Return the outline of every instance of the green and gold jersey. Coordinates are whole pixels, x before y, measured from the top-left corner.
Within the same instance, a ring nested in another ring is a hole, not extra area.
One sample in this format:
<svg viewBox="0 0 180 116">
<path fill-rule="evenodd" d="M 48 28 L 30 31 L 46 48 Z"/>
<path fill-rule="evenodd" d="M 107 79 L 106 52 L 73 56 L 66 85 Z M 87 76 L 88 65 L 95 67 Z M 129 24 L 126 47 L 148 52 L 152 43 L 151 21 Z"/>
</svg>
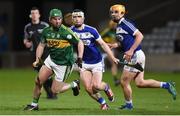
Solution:
<svg viewBox="0 0 180 116">
<path fill-rule="evenodd" d="M 101 36 L 106 43 L 114 43 L 116 39 L 116 34 L 115 30 L 111 29 L 105 29 L 102 33 L 101 31 Z"/>
<path fill-rule="evenodd" d="M 79 41 L 79 39 L 70 29 L 63 25 L 60 26 L 58 31 L 55 31 L 51 26 L 44 29 L 42 33 L 41 42 L 46 44 L 48 48 L 50 53 L 49 52 L 52 61 L 57 64 L 60 65 L 70 65 L 74 64 L 75 58 L 74 60 L 73 51 L 73 44 L 77 44 Z"/>
</svg>

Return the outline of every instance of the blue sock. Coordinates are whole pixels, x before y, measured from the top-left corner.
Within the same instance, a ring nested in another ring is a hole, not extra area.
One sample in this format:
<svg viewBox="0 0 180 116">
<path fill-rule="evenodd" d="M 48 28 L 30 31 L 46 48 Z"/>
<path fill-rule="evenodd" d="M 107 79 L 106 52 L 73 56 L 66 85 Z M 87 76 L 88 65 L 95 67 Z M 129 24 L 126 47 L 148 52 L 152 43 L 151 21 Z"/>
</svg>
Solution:
<svg viewBox="0 0 180 116">
<path fill-rule="evenodd" d="M 132 100 L 128 100 L 130 101 L 125 101 L 126 103 L 126 108 L 131 109 L 133 108 L 133 105 Z"/>
<path fill-rule="evenodd" d="M 101 99 L 100 97 L 97 101 L 99 102 L 97 103 L 104 104 L 106 103 L 105 99 L 101 97 Z"/>
<path fill-rule="evenodd" d="M 169 87 L 169 83 L 165 82 L 161 82 L 161 88 L 163 88 L 168 89 Z"/>
</svg>

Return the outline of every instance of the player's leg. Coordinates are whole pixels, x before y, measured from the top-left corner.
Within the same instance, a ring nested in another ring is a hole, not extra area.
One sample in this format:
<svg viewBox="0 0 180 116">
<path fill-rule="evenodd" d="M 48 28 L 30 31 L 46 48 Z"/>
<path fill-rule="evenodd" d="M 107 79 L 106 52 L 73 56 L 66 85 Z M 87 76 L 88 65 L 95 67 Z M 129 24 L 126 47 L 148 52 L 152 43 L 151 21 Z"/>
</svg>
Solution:
<svg viewBox="0 0 180 116">
<path fill-rule="evenodd" d="M 131 109 L 133 108 L 132 99 L 132 89 L 130 83 L 130 82 L 140 74 L 140 75 L 142 74 L 143 76 L 143 72 L 141 72 L 138 70 L 134 68 L 130 67 L 126 65 L 125 65 L 123 69 L 123 71 L 121 77 L 121 87 L 122 87 L 125 99 L 125 105 L 122 106 L 121 109 Z M 138 63 L 136 62 L 140 63 L 143 68 L 144 68 L 145 64 L 145 56 L 142 50 L 138 50 L 140 51 L 136 51 L 131 59 L 132 64 L 133 63 Z"/>
<path fill-rule="evenodd" d="M 40 70 L 39 73 L 39 75 L 35 82 L 35 86 L 33 94 L 33 100 L 31 104 L 26 106 L 24 109 L 25 110 L 38 110 L 38 103 L 41 93 L 41 89 L 43 84 L 48 78 L 50 76 L 53 74 L 52 70 L 47 67 L 48 66 L 43 65 Z"/>
<path fill-rule="evenodd" d="M 175 86 L 173 82 L 162 82 L 152 79 L 148 79 L 144 80 L 144 72 L 140 72 L 135 79 L 135 84 L 136 82 L 137 87 L 142 88 L 162 88 L 167 89 L 170 94 L 172 94 L 173 99 L 175 100 L 176 98 L 177 93 L 176 92 Z"/>
<path fill-rule="evenodd" d="M 80 89 L 79 85 L 79 81 L 76 80 L 70 83 L 65 83 L 65 81 L 70 75 L 72 71 L 73 67 L 74 66 L 63 66 L 54 64 L 54 66 L 52 67 L 55 74 L 55 80 L 53 81 L 52 88 L 52 92 L 55 94 L 62 93 L 70 89 L 71 88 L 73 89 L 73 93 L 76 97 L 79 93 L 79 89 Z"/>
<path fill-rule="evenodd" d="M 53 78 L 51 77 L 50 77 L 43 83 L 43 87 L 47 95 L 47 98 L 50 99 L 57 99 L 57 97 L 55 94 L 54 96 L 51 90 L 52 82 L 53 82 Z M 34 70 L 38 72 L 39 72 L 39 71 L 43 64 L 43 60 L 41 61 L 42 65 L 37 66 L 39 67 L 34 67 Z M 43 58 L 44 60 L 44 57 Z"/>
<path fill-rule="evenodd" d="M 86 91 L 93 99 L 97 100 L 97 98 L 93 96 L 91 95 L 93 95 L 92 84 L 92 73 L 90 71 L 84 70 L 85 71 L 81 71 L 80 74 L 80 79 Z"/>
<path fill-rule="evenodd" d="M 107 106 L 106 102 L 104 98 L 103 99 L 100 93 L 96 90 L 93 90 L 92 85 L 92 72 L 90 71 L 84 70 L 80 72 L 80 78 L 84 87 L 85 87 L 86 92 L 90 95 L 89 96 L 95 100 L 101 105 L 101 109 L 104 110 L 108 109 L 108 104 Z"/>
<path fill-rule="evenodd" d="M 93 76 L 92 80 L 93 86 L 93 90 L 97 90 L 104 91 L 106 94 L 109 100 L 112 102 L 114 101 L 114 95 L 110 87 L 107 83 L 103 82 L 102 81 L 102 72 L 96 71 L 98 72 L 93 72 Z"/>
<path fill-rule="evenodd" d="M 136 85 L 141 88 L 164 88 L 168 90 L 168 91 L 172 96 L 174 100 L 176 99 L 176 95 L 177 95 L 175 87 L 174 82 L 161 82 L 156 80 L 150 79 L 144 80 L 144 72 L 140 72 L 135 69 L 130 69 L 135 72 L 139 72 L 136 77 L 135 80 Z M 132 58 L 141 64 L 144 69 L 145 65 L 145 56 L 143 52 L 143 51 L 140 50 L 135 53 L 136 58 Z"/>
<path fill-rule="evenodd" d="M 52 90 L 51 89 L 53 81 L 53 78 L 51 77 L 50 76 L 46 82 L 45 80 L 45 84 L 44 82 L 43 87 L 47 95 L 47 99 L 57 99 L 57 96 L 53 94 Z"/>
<path fill-rule="evenodd" d="M 137 76 L 135 78 L 135 83 L 137 87 L 142 88 L 160 88 L 161 84 L 161 82 L 151 79 L 144 80 L 144 72 L 138 72 Z"/>
<path fill-rule="evenodd" d="M 121 85 L 123 92 L 125 100 L 125 105 L 123 105 L 119 108 L 122 109 L 132 109 L 133 108 L 132 97 L 132 89 L 130 83 L 133 79 L 133 78 L 136 74 L 137 73 L 130 72 L 126 70 L 123 70 L 121 77 Z"/>
<path fill-rule="evenodd" d="M 101 91 L 103 90 L 106 94 L 107 95 L 109 100 L 112 102 L 114 101 L 114 96 L 112 91 L 109 85 L 110 84 L 108 84 L 104 82 L 102 82 L 102 80 L 104 69 L 104 64 L 103 62 L 99 62 L 99 63 L 93 65 L 92 68 L 92 73 L 93 75 L 92 80 L 93 86 L 93 90 L 101 90 Z"/>
</svg>

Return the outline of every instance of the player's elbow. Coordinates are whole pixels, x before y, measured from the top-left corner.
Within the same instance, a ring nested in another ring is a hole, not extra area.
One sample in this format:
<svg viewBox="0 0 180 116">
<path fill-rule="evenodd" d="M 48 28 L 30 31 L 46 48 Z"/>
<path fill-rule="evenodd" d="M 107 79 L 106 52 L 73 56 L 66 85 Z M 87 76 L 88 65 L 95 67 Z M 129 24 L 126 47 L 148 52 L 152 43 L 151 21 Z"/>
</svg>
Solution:
<svg viewBox="0 0 180 116">
<path fill-rule="evenodd" d="M 141 34 L 141 36 L 140 34 L 141 41 L 144 37 L 142 33 Z"/>
<path fill-rule="evenodd" d="M 142 33 L 140 31 L 138 34 L 138 38 L 140 38 L 142 40 L 144 37 Z"/>
<path fill-rule="evenodd" d="M 139 31 L 138 30 L 135 34 L 136 39 L 141 40 L 144 38 L 143 34 Z"/>
</svg>

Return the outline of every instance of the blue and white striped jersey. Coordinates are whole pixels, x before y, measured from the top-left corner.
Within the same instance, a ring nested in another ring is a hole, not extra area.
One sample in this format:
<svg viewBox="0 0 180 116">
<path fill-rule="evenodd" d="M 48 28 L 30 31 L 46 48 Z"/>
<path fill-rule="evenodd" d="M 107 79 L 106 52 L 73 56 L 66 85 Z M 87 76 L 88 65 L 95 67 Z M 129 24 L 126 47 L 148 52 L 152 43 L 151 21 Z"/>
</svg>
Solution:
<svg viewBox="0 0 180 116">
<path fill-rule="evenodd" d="M 102 61 L 102 56 L 99 49 L 98 48 L 96 44 L 96 40 L 101 39 L 102 39 L 100 35 L 95 28 L 92 27 L 87 25 L 83 24 L 83 29 L 81 30 L 79 30 L 74 26 L 71 27 L 72 31 L 75 32 L 76 35 L 83 41 L 84 45 L 84 50 L 83 59 L 84 63 L 90 64 L 94 64 L 99 62 Z"/>
<path fill-rule="evenodd" d="M 119 22 L 116 29 L 116 36 L 117 40 L 121 43 L 122 47 L 122 50 L 125 52 L 129 50 L 134 43 L 135 41 L 135 36 L 134 38 L 135 33 L 139 30 L 133 25 L 134 24 L 128 21 L 124 18 L 122 18 Z M 141 49 L 141 45 L 139 45 L 134 52 Z"/>
</svg>

